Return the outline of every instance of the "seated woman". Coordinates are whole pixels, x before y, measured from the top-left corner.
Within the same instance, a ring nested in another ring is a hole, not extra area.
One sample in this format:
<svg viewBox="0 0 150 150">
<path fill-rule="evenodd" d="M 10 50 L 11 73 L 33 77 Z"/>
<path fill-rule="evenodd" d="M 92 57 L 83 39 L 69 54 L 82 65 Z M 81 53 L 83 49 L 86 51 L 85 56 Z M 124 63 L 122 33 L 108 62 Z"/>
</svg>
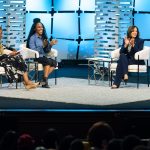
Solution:
<svg viewBox="0 0 150 150">
<path fill-rule="evenodd" d="M 144 40 L 140 38 L 139 37 L 139 31 L 137 27 L 135 26 L 130 26 L 128 29 L 127 33 L 127 37 L 125 37 L 121 48 L 120 51 L 120 58 L 119 58 L 116 70 L 116 74 L 114 82 L 112 86 L 112 89 L 119 88 L 122 78 L 126 83 L 128 80 L 128 65 L 138 64 L 138 60 L 135 60 L 134 56 L 136 52 L 137 52 L 143 49 L 144 44 Z M 145 65 L 144 60 L 140 60 L 139 63 L 141 65 Z"/>
<path fill-rule="evenodd" d="M 46 53 L 48 53 L 50 52 L 53 45 L 57 44 L 57 40 L 52 40 L 49 44 L 48 39 L 44 25 L 41 23 L 39 18 L 35 18 L 33 21 L 33 24 L 30 31 L 27 41 L 27 47 L 31 49 L 39 51 L 40 57 L 35 60 L 37 61 L 43 65 L 44 69 L 43 81 L 41 83 L 43 88 L 49 88 L 48 81 L 48 77 L 50 73 L 54 70 L 57 64 L 58 63 L 54 60 L 46 57 Z"/>
<path fill-rule="evenodd" d="M 16 72 L 21 75 L 23 76 L 24 81 L 24 85 L 26 89 L 30 89 L 35 88 L 37 87 L 39 83 L 33 83 L 33 82 L 29 80 L 27 72 L 27 67 L 23 59 L 22 58 L 21 54 L 20 56 L 19 54 L 15 49 L 11 48 L 6 48 L 6 47 L 2 45 L 2 43 L 0 42 L 0 66 L 3 67 L 4 67 L 8 80 L 8 81 L 12 83 L 13 81 L 18 79 L 18 77 L 16 73 Z M 1 42 L 1 38 L 2 40 L 2 27 L 0 27 L 0 40 Z M 12 51 L 9 55 L 5 54 L 5 50 L 10 50 Z"/>
</svg>

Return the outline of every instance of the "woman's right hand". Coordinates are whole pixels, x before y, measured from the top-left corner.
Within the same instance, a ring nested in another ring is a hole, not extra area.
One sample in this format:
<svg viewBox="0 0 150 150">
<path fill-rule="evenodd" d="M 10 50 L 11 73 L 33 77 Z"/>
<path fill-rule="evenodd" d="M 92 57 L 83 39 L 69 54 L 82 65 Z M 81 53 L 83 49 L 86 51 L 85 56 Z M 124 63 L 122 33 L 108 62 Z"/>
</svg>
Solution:
<svg viewBox="0 0 150 150">
<path fill-rule="evenodd" d="M 125 48 L 129 45 L 130 41 L 126 36 L 124 39 L 125 44 L 124 48 L 125 46 Z"/>
</svg>

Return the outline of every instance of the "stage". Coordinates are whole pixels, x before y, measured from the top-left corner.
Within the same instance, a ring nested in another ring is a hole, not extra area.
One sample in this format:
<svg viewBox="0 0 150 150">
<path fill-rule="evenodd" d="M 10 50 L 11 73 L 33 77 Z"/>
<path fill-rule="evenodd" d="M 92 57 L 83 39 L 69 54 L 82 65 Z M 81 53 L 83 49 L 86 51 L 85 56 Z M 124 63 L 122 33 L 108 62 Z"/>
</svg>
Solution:
<svg viewBox="0 0 150 150">
<path fill-rule="evenodd" d="M 58 78 L 58 84 L 54 86 L 54 79 L 49 79 L 49 83 L 51 84 L 51 89 L 44 89 L 40 87 L 36 89 L 34 89 L 27 91 L 24 87 L 19 85 L 18 89 L 15 89 L 15 87 L 7 88 L 7 84 L 3 84 L 0 93 L 0 108 L 3 109 L 60 109 L 97 109 L 95 110 L 102 109 L 146 109 L 150 108 L 150 88 L 148 88 L 146 84 L 141 84 L 139 89 L 136 88 L 136 84 L 132 83 L 128 83 L 127 85 L 123 85 L 118 89 L 111 89 L 108 84 L 108 81 L 103 82 L 101 81 L 98 85 L 94 85 L 94 80 L 89 86 L 87 79 L 68 78 L 62 77 L 64 78 Z"/>
</svg>

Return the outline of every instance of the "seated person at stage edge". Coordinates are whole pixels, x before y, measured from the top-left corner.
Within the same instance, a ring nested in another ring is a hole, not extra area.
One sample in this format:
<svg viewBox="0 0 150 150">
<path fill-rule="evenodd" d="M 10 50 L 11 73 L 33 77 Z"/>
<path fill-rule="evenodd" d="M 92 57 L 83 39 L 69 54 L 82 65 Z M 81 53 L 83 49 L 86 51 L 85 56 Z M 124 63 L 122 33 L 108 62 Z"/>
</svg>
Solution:
<svg viewBox="0 0 150 150">
<path fill-rule="evenodd" d="M 23 76 L 24 82 L 23 82 L 26 89 L 36 88 L 39 84 L 40 83 L 33 83 L 33 82 L 29 80 L 27 70 L 27 66 L 24 61 L 22 57 L 15 49 L 6 47 L 3 44 L 2 46 L 2 42 L 0 42 L 0 63 L 0 67 L 4 67 L 6 74 L 7 80 L 8 78 L 9 83 L 11 83 L 15 80 L 17 80 L 18 76 L 16 76 L 16 70 L 17 72 L 17 73 Z M 2 40 L 2 27 L 0 27 L 0 41 Z M 5 54 L 5 50 L 8 50 L 13 51 L 11 53 L 7 55 Z"/>
<path fill-rule="evenodd" d="M 48 39 L 44 25 L 41 23 L 39 18 L 35 18 L 33 21 L 33 24 L 30 31 L 27 41 L 27 47 L 34 50 L 38 51 L 40 55 L 40 57 L 35 60 L 42 64 L 44 68 L 44 72 L 43 79 L 41 83 L 42 87 L 47 88 L 49 88 L 48 81 L 48 77 L 50 73 L 52 73 L 55 68 L 57 64 L 58 63 L 54 60 L 46 57 L 46 53 L 49 53 L 51 50 L 52 46 L 56 44 L 57 42 L 57 40 L 52 40 L 49 44 Z"/>
<path fill-rule="evenodd" d="M 112 89 L 118 88 L 119 87 L 122 80 L 123 79 L 126 83 L 128 79 L 128 65 L 138 64 L 138 60 L 135 60 L 134 56 L 136 52 L 137 52 L 143 49 L 144 44 L 144 40 L 140 38 L 139 37 L 139 31 L 137 27 L 135 26 L 130 26 L 128 29 L 127 33 L 127 37 L 124 38 L 122 46 L 120 50 L 120 55 L 117 66 L 116 70 L 116 74 L 114 82 L 112 86 Z M 140 60 L 139 63 L 141 65 L 145 65 L 144 60 Z"/>
</svg>

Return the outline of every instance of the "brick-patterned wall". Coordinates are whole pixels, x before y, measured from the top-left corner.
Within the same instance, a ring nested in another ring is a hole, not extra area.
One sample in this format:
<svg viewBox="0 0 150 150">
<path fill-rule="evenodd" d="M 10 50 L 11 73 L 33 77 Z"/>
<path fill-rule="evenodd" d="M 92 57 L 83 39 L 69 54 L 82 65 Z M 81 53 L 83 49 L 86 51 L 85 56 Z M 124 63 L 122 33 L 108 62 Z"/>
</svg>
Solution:
<svg viewBox="0 0 150 150">
<path fill-rule="evenodd" d="M 122 43 L 122 38 L 125 36 L 128 26 L 132 24 L 132 0 L 96 0 L 96 8 L 95 27 L 95 46 L 94 44 L 95 57 L 109 57 L 111 51 L 119 47 Z"/>
<path fill-rule="evenodd" d="M 20 44 L 24 42 L 25 38 L 25 14 L 26 16 L 25 1 L 27 0 L 1 0 L 0 3 L 0 26 L 2 26 L 3 30 L 3 44 L 7 46 L 10 46 L 14 48 L 18 49 Z"/>
</svg>

